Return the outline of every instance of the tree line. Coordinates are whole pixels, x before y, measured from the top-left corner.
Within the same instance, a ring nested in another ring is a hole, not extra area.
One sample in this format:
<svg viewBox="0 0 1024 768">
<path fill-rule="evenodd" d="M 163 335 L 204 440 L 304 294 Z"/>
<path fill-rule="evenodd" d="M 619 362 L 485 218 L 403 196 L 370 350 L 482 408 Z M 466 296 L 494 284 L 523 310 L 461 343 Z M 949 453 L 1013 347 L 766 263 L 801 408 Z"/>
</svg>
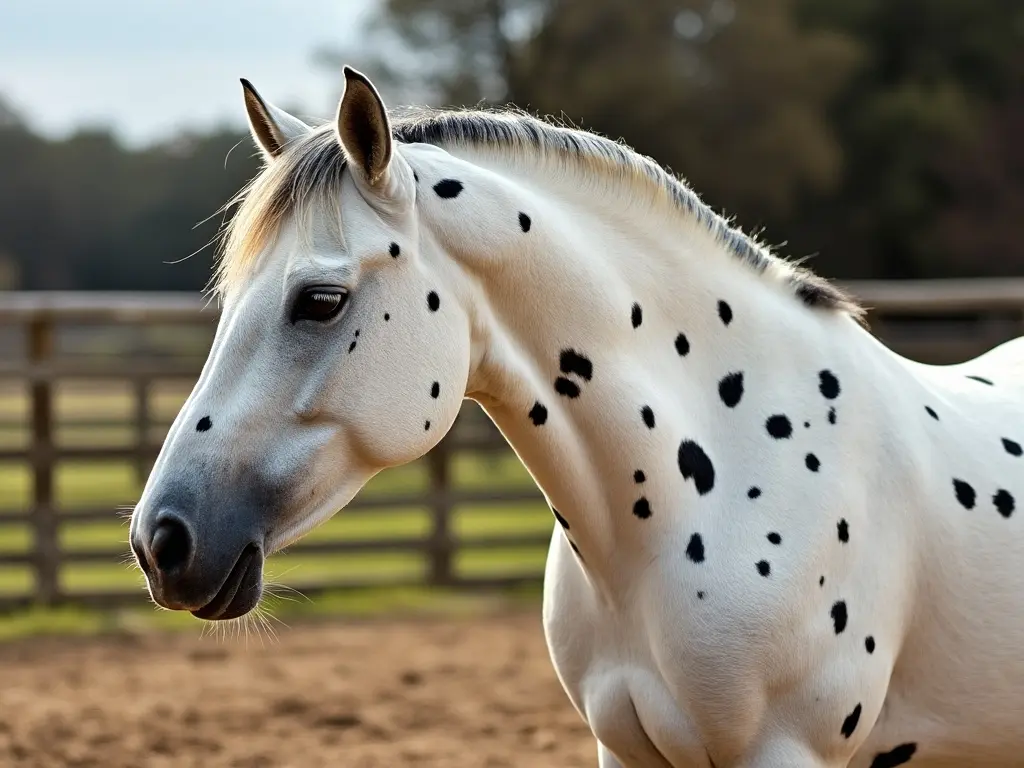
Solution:
<svg viewBox="0 0 1024 768">
<path fill-rule="evenodd" d="M 318 65 L 339 70 L 343 60 L 369 73 L 391 104 L 415 101 L 447 106 L 512 104 L 623 140 L 686 178 L 707 202 L 790 257 L 810 256 L 815 271 L 837 278 L 907 278 L 1024 275 L 1024 248 L 1017 233 L 1024 209 L 1024 5 L 1017 0 L 447 0 L 382 0 L 357 50 L 317 52 Z M 127 150 L 104 131 L 83 131 L 61 142 L 40 138 L 8 109 L 0 110 L 0 287 L 167 290 L 202 288 L 209 275 L 220 207 L 259 167 L 243 128 L 197 134 L 141 150 Z"/>
</svg>

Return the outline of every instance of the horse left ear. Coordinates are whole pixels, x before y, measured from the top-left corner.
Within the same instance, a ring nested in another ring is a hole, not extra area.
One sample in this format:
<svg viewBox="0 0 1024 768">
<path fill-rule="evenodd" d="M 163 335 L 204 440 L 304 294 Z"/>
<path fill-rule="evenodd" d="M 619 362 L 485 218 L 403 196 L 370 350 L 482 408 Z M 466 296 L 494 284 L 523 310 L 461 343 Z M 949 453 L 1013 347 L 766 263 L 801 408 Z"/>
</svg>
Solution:
<svg viewBox="0 0 1024 768">
<path fill-rule="evenodd" d="M 339 140 L 354 169 L 370 187 L 387 186 L 380 183 L 386 179 L 392 156 L 392 144 L 391 127 L 384 104 L 377 90 L 366 76 L 349 66 L 344 66 L 345 88 L 338 110 L 336 127 Z"/>
<path fill-rule="evenodd" d="M 308 135 L 313 130 L 307 124 L 263 99 L 248 80 L 242 78 L 241 83 L 243 87 L 244 99 L 252 137 L 268 161 L 272 161 L 284 151 L 289 143 L 297 141 Z"/>
</svg>

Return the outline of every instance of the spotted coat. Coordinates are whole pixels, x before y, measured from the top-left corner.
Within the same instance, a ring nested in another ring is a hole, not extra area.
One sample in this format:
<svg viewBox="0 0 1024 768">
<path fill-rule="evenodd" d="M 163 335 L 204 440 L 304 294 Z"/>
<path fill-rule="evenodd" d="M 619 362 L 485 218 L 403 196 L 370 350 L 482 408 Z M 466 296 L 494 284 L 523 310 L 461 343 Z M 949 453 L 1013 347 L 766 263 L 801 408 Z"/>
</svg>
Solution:
<svg viewBox="0 0 1024 768">
<path fill-rule="evenodd" d="M 444 115 L 390 127 L 373 90 L 346 69 L 354 97 L 340 108 L 338 125 L 312 130 L 252 96 L 254 136 L 272 159 L 340 181 L 313 218 L 344 222 L 343 239 L 304 238 L 289 218 L 243 280 L 227 286 L 224 319 L 202 377 L 172 428 L 132 522 L 132 547 L 152 570 L 157 514 L 187 517 L 201 552 L 178 593 L 170 576 L 149 583 L 161 605 L 189 609 L 212 596 L 257 530 L 261 551 L 276 551 L 343 506 L 375 472 L 423 456 L 452 426 L 464 395 L 479 401 L 515 448 L 551 504 L 554 521 L 545 577 L 543 624 L 552 662 L 569 699 L 595 734 L 600 768 L 872 768 L 1018 765 L 1024 750 L 1024 568 L 1024 341 L 1018 339 L 959 366 L 930 367 L 902 359 L 873 338 L 828 284 L 783 266 L 639 161 L 576 131 L 571 138 L 523 118 Z M 239 592 L 217 617 L 248 610 L 259 589 Z M 280 141 L 289 135 L 297 147 L 282 154 Z M 528 149 L 547 140 L 548 153 Z"/>
</svg>

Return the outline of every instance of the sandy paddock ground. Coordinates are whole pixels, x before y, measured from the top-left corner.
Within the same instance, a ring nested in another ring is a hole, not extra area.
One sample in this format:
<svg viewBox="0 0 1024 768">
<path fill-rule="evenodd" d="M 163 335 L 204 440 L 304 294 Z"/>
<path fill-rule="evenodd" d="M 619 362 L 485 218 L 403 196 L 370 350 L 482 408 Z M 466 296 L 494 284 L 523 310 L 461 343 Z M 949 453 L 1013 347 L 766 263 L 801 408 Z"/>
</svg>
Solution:
<svg viewBox="0 0 1024 768">
<path fill-rule="evenodd" d="M 596 751 L 587 729 L 569 703 L 554 674 L 543 641 L 538 609 L 529 613 L 450 620 L 384 620 L 294 626 L 280 631 L 276 644 L 172 634 L 121 635 L 86 639 L 46 638 L 0 644 L 0 766 L 127 768 L 183 768 L 187 766 L 249 768 L 372 768 L 403 766 L 571 768 L 596 765 Z"/>
</svg>

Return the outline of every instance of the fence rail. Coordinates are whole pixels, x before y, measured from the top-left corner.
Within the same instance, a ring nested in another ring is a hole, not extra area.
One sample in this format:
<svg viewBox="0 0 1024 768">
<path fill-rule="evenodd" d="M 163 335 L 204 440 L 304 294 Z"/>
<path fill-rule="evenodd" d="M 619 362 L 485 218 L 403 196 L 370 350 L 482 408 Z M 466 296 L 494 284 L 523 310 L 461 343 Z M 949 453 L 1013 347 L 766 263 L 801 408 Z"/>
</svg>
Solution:
<svg viewBox="0 0 1024 768">
<path fill-rule="evenodd" d="M 167 294 L 0 293 L 0 467 L 21 468 L 30 478 L 28 493 L 11 505 L 2 496 L 18 497 L 0 478 L 0 568 L 0 607 L 71 602 L 108 605 L 145 599 L 142 588 L 78 588 L 61 577 L 68 568 L 98 564 L 116 565 L 128 550 L 115 540 L 72 547 L 62 544 L 62 531 L 70 526 L 101 525 L 117 520 L 112 504 L 66 505 L 57 498 L 57 472 L 66 462 L 117 461 L 131 465 L 140 480 L 148 472 L 174 411 L 158 413 L 156 388 L 173 381 L 185 392 L 199 373 L 218 313 L 198 296 Z M 540 506 L 541 494 L 531 483 L 499 488 L 459 488 L 452 473 L 460 455 L 485 453 L 508 459 L 509 447 L 474 405 L 465 407 L 455 428 L 424 460 L 426 489 L 381 495 L 361 494 L 349 507 L 385 515 L 391 510 L 425 510 L 427 530 L 411 533 L 391 530 L 385 516 L 374 535 L 298 542 L 287 557 L 352 556 L 368 553 L 415 555 L 418 566 L 405 572 L 314 579 L 301 584 L 304 592 L 395 584 L 468 587 L 500 586 L 538 580 L 550 528 L 490 530 L 471 535 L 456 532 L 456 511 L 463 507 L 508 504 Z M 867 306 L 873 331 L 896 352 L 924 362 L 951 363 L 969 358 L 1024 332 L 1024 279 L 849 283 L 845 286 Z M 70 415 L 60 409 L 59 389 L 70 381 L 93 389 L 121 386 L 126 406 L 120 418 L 97 418 L 86 404 Z M 528 549 L 538 554 L 527 567 L 462 574 L 453 563 L 462 553 Z M 107 429 L 124 430 L 131 438 L 115 446 L 91 437 Z M 29 542 L 19 547 L 5 545 L 11 531 L 30 531 Z M 20 570 L 14 586 L 4 586 L 4 569 Z M 71 429 L 86 433 L 86 438 L 71 442 L 63 437 Z"/>
</svg>

